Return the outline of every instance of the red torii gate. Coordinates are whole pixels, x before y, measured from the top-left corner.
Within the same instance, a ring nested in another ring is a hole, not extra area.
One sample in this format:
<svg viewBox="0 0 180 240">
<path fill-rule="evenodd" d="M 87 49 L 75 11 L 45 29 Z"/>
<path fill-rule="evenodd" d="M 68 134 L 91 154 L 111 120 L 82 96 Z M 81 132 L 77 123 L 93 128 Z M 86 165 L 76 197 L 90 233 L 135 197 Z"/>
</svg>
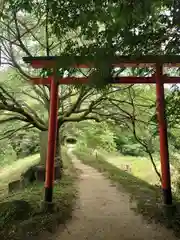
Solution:
<svg viewBox="0 0 180 240">
<path fill-rule="evenodd" d="M 167 127 L 165 111 L 164 92 L 164 84 L 169 84 L 180 83 L 180 77 L 169 77 L 163 74 L 163 67 L 180 67 L 180 56 L 174 55 L 164 55 L 158 56 L 152 55 L 139 57 L 135 56 L 124 56 L 114 57 L 112 67 L 150 67 L 155 68 L 155 74 L 150 77 L 135 77 L 133 76 L 112 78 L 110 83 L 115 84 L 156 84 L 157 108 L 158 123 L 159 127 L 160 147 L 161 172 L 162 176 L 162 185 L 164 204 L 168 205 L 172 205 L 171 179 L 170 174 L 169 155 L 168 148 Z M 56 73 L 57 69 L 65 67 L 82 68 L 93 68 L 93 60 L 82 59 L 82 57 L 76 56 L 66 56 L 66 62 L 64 57 L 55 57 L 23 57 L 24 62 L 29 63 L 33 68 L 53 69 L 53 75 L 45 78 L 34 78 L 30 81 L 34 84 L 50 85 L 50 112 L 48 134 L 48 145 L 46 165 L 45 197 L 45 202 L 52 203 L 54 174 L 54 164 L 56 141 L 57 125 L 58 103 L 58 88 L 59 84 L 88 84 L 88 77 L 78 77 L 80 78 L 72 77 L 57 77 Z"/>
</svg>

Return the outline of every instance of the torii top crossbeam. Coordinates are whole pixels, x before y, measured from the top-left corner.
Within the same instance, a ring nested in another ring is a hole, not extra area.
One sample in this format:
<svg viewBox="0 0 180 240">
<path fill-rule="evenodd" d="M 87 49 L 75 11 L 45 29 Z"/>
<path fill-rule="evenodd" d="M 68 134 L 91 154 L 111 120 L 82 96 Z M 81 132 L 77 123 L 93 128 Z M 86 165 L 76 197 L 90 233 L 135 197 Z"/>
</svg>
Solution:
<svg viewBox="0 0 180 240">
<path fill-rule="evenodd" d="M 143 56 L 118 56 L 114 57 L 112 61 L 112 65 L 115 67 L 154 67 L 156 63 L 157 64 L 158 64 L 169 67 L 180 67 L 180 55 L 147 55 Z M 86 68 L 94 67 L 93 66 L 93 62 L 95 58 L 96 57 L 84 57 L 78 56 L 67 55 L 63 56 L 59 56 L 41 57 L 24 57 L 23 59 L 26 63 L 30 63 L 34 68 L 52 68 L 58 66 L 58 67 L 62 67 L 65 65 L 69 67 Z"/>
<path fill-rule="evenodd" d="M 144 56 L 117 56 L 112 59 L 112 67 L 147 67 L 156 68 L 158 65 L 164 67 L 180 67 L 180 55 L 148 55 Z M 29 63 L 32 67 L 37 69 L 40 68 L 72 68 L 70 67 L 77 68 L 93 68 L 93 64 L 95 57 L 86 57 L 66 55 L 64 56 L 37 57 L 23 57 L 24 62 Z M 156 83 L 154 76 L 147 77 L 127 76 L 122 76 L 120 77 L 112 78 L 110 83 L 115 84 L 133 84 L 137 83 L 144 84 L 152 84 Z M 59 80 L 59 84 L 84 84 L 88 83 L 88 77 L 68 77 L 62 78 L 62 76 Z M 161 82 L 165 84 L 171 84 L 180 83 L 180 77 L 168 77 L 162 73 L 161 78 Z M 35 78 L 31 80 L 32 83 L 37 84 L 42 84 L 46 85 L 50 84 L 51 76 L 45 78 Z"/>
</svg>

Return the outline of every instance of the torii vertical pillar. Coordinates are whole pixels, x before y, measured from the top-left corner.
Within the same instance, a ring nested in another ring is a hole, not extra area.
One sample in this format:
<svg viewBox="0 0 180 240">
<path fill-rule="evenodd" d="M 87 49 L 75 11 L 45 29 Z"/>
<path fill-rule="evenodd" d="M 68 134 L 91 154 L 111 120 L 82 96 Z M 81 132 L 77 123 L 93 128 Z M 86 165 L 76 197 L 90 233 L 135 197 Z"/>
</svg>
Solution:
<svg viewBox="0 0 180 240">
<path fill-rule="evenodd" d="M 163 75 L 163 68 L 162 66 L 157 64 L 156 67 L 156 87 L 157 107 L 158 127 L 159 127 L 160 147 L 160 157 L 161 163 L 162 183 L 162 187 L 164 202 L 165 205 L 171 205 L 172 203 L 171 181 L 170 174 L 169 154 L 168 145 L 167 128 L 167 124 L 165 110 L 165 102 L 164 91 L 164 87 L 162 79 Z"/>
<path fill-rule="evenodd" d="M 49 119 L 48 138 L 48 147 L 47 151 L 46 170 L 45 189 L 45 202 L 50 203 L 52 202 L 53 191 L 54 173 L 55 154 L 56 150 L 56 144 L 57 128 L 58 108 L 58 82 L 56 78 L 56 72 L 54 69 L 54 75 L 51 79 L 50 90 L 50 110 Z"/>
</svg>

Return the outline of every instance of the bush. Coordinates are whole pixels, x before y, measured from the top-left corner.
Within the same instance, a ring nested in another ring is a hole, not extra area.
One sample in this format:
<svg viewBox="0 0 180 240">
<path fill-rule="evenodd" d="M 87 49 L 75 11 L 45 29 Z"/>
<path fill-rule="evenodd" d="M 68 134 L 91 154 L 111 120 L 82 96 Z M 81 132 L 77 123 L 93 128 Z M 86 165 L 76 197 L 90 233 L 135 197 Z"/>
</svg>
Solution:
<svg viewBox="0 0 180 240">
<path fill-rule="evenodd" d="M 78 149 L 82 150 L 85 149 L 103 149 L 107 151 L 108 152 L 115 151 L 116 149 L 116 145 L 114 139 L 114 135 L 112 131 L 111 131 L 106 123 L 95 123 L 91 121 L 92 122 L 89 122 L 80 129 L 79 128 L 79 133 L 77 145 Z"/>
<path fill-rule="evenodd" d="M 55 211 L 49 212 L 45 211 L 41 207 L 41 202 L 44 197 L 44 187 L 43 183 L 35 183 L 29 186 L 21 191 L 14 193 L 9 194 L 9 196 L 0 195 L 0 240 L 6 240 L 25 239 L 30 236 L 40 235 L 39 234 L 44 231 L 50 231 L 52 232 L 56 230 L 59 224 L 64 224 L 66 220 L 71 217 L 77 194 L 76 185 L 76 171 L 72 163 L 69 155 L 68 155 L 63 148 L 62 154 L 64 162 L 65 170 L 61 181 L 55 183 L 53 191 L 53 201 L 55 205 Z"/>
<path fill-rule="evenodd" d="M 121 136 L 116 136 L 114 139 L 116 146 L 116 147 L 118 151 L 122 152 L 123 148 L 123 146 L 127 144 L 129 142 L 127 141 L 131 141 L 124 135 L 119 135 Z"/>
<path fill-rule="evenodd" d="M 27 219 L 30 215 L 31 211 L 31 207 L 30 204 L 25 201 L 21 200 L 13 200 L 15 201 L 4 202 L 0 204 L 0 230 L 2 230 L 5 226 L 9 225 L 9 226 L 15 222 L 19 220 L 23 220 Z"/>
<path fill-rule="evenodd" d="M 138 156 L 145 156 L 146 153 L 145 152 L 143 148 L 143 147 L 138 144 L 135 144 L 131 145 L 123 145 L 121 151 L 121 152 L 123 155 Z"/>
<path fill-rule="evenodd" d="M 0 143 L 0 150 L 1 148 L 0 155 L 0 167 L 4 167 L 3 166 L 11 163 L 17 159 L 17 157 L 16 153 L 13 148 L 11 144 L 10 145 L 10 141 L 6 140 L 1 140 Z"/>
<path fill-rule="evenodd" d="M 116 149 L 122 154 L 124 155 L 139 156 L 144 156 L 145 154 L 144 148 L 138 143 L 136 141 L 134 138 L 134 136 L 129 135 L 129 136 L 118 134 L 120 135 L 116 136 L 114 140 L 116 145 Z"/>
<path fill-rule="evenodd" d="M 29 155 L 38 153 L 40 151 L 39 136 L 39 132 L 34 130 L 25 131 L 25 130 L 19 132 L 12 137 L 10 141 L 13 148 L 16 153 L 18 158 L 21 158 L 29 156 Z"/>
</svg>

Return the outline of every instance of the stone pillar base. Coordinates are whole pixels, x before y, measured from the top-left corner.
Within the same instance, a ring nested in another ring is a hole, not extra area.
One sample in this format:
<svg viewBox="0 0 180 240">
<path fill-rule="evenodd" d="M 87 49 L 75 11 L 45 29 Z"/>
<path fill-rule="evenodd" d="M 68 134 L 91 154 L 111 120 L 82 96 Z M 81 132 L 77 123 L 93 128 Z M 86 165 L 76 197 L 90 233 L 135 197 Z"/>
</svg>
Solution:
<svg viewBox="0 0 180 240">
<path fill-rule="evenodd" d="M 41 203 L 41 210 L 44 212 L 52 213 L 55 212 L 55 204 L 53 202 L 49 202 L 43 201 Z"/>
<path fill-rule="evenodd" d="M 173 217 L 176 213 L 176 211 L 177 209 L 175 204 L 167 205 L 163 204 L 162 207 L 164 214 L 168 219 Z"/>
</svg>

